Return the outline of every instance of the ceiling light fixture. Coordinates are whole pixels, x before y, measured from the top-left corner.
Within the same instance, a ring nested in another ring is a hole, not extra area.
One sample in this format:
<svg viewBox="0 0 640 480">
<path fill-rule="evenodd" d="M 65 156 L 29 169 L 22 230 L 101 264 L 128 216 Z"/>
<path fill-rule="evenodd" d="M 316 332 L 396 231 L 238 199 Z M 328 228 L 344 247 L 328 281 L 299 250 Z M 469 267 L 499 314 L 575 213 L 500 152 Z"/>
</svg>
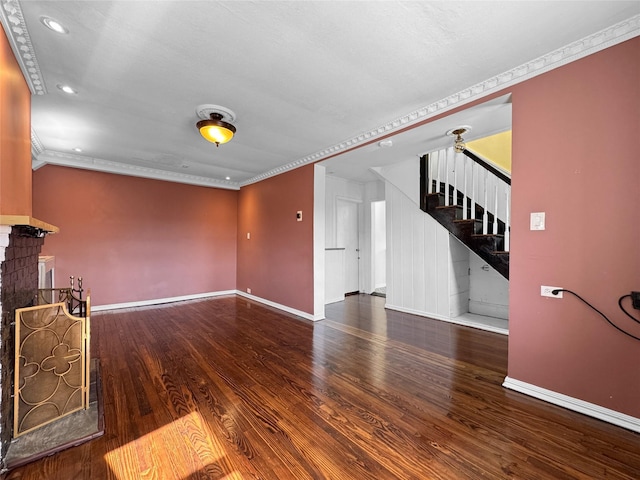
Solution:
<svg viewBox="0 0 640 480">
<path fill-rule="evenodd" d="M 46 16 L 40 16 L 40 20 L 46 27 L 55 32 L 61 34 L 68 34 L 68 29 L 61 24 L 61 23 L 54 19 L 50 17 Z"/>
<path fill-rule="evenodd" d="M 466 146 L 464 142 L 464 138 L 461 136 L 471 130 L 470 126 L 464 125 L 466 126 L 460 126 L 450 130 L 445 133 L 449 136 L 455 136 L 454 143 L 454 149 L 456 153 L 461 153 L 465 150 Z"/>
<path fill-rule="evenodd" d="M 66 93 L 71 95 L 72 94 L 77 94 L 77 91 L 71 87 L 72 86 L 59 84 L 58 83 L 57 88 Z"/>
<path fill-rule="evenodd" d="M 236 127 L 230 123 L 236 119 L 235 113 L 229 109 L 216 105 L 205 104 L 197 107 L 196 110 L 198 117 L 202 119 L 196 125 L 201 135 L 208 141 L 216 144 L 216 146 L 229 142 L 233 137 L 236 131 Z"/>
</svg>

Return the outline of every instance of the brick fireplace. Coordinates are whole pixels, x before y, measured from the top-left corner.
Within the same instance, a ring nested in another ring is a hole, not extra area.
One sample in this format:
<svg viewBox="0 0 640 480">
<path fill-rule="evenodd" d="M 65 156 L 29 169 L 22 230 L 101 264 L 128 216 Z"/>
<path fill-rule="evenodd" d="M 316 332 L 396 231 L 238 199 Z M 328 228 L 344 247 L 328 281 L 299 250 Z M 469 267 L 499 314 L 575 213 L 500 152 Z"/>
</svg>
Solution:
<svg viewBox="0 0 640 480">
<path fill-rule="evenodd" d="M 14 351 L 14 335 L 15 309 L 33 305 L 38 286 L 38 257 L 44 242 L 45 230 L 27 225 L 0 225 L 0 307 L 2 314 L 0 325 L 0 458 L 4 458 L 12 437 L 13 407 Z"/>
<path fill-rule="evenodd" d="M 27 81 L 30 77 L 25 65 L 18 62 L 22 57 L 17 49 L 20 45 L 15 45 L 15 53 L 4 31 L 4 26 L 0 24 L 0 265 L 0 309 L 1 313 L 0 328 L 0 460 L 4 459 L 12 434 L 13 407 L 12 388 L 14 365 L 14 323 L 15 309 L 31 305 L 34 301 L 38 286 L 38 255 L 43 245 L 45 232 L 58 232 L 57 227 L 45 223 L 32 217 L 32 148 L 31 125 L 31 98 L 32 92 Z"/>
</svg>

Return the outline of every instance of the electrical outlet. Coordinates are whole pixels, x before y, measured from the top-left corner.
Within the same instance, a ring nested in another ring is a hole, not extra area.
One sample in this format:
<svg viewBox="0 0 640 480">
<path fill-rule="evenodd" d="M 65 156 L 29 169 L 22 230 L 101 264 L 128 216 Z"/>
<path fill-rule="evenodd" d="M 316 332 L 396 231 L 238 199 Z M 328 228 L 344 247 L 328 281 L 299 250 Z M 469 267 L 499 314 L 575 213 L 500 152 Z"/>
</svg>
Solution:
<svg viewBox="0 0 640 480">
<path fill-rule="evenodd" d="M 563 293 L 562 291 L 558 292 L 555 296 L 553 293 L 554 290 L 562 290 L 562 287 L 545 286 L 541 286 L 541 296 L 545 297 L 558 298 L 563 298 Z"/>
<path fill-rule="evenodd" d="M 640 310 L 640 292 L 638 291 L 632 291 L 631 294 L 633 308 L 636 309 Z"/>
</svg>

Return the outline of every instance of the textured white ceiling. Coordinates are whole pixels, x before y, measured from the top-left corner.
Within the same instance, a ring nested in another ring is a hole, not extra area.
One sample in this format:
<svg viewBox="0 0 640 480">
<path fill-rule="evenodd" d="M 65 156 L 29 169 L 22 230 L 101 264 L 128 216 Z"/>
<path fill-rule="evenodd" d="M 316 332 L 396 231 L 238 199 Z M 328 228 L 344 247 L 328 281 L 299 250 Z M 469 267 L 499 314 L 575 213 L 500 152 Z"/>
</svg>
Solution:
<svg viewBox="0 0 640 480">
<path fill-rule="evenodd" d="M 3 0 L 3 22 L 6 28 L 19 23 L 11 20 L 11 8 L 17 8 L 28 37 L 46 93 L 32 97 L 32 127 L 38 141 L 37 160 L 191 182 L 233 187 L 312 159 L 321 159 L 375 132 L 391 133 L 400 126 L 393 121 L 466 89 L 639 14 L 640 2 L 591 1 L 535 2 L 274 1 L 31 1 Z M 195 107 L 204 103 L 220 104 L 236 112 L 237 137 L 219 148 L 201 138 L 195 128 Z M 48 14 L 68 27 L 68 35 L 59 35 L 45 28 L 38 18 Z M 66 83 L 78 90 L 77 95 L 67 96 L 55 86 Z M 83 148 L 82 154 L 73 153 L 73 147 Z"/>
</svg>

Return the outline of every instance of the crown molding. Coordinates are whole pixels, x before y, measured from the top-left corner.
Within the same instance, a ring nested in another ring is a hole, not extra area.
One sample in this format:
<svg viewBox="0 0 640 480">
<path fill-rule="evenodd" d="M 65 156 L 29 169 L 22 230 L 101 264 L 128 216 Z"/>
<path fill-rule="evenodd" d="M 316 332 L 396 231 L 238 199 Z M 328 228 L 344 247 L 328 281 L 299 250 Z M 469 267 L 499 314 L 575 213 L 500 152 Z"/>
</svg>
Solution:
<svg viewBox="0 0 640 480">
<path fill-rule="evenodd" d="M 31 147 L 32 155 L 34 158 L 41 154 L 44 150 L 44 148 L 39 138 L 36 133 L 32 128 L 31 130 Z"/>
<path fill-rule="evenodd" d="M 45 150 L 37 136 L 32 130 L 32 151 L 34 168 L 38 168 L 48 163 L 163 180 L 229 189 L 237 189 L 309 164 L 315 163 L 364 145 L 383 136 L 388 136 L 427 121 L 432 118 L 501 90 L 640 35 L 640 15 L 636 15 L 589 36 L 495 76 L 365 132 L 324 149 L 241 182 L 233 182 L 171 172 L 144 167 L 133 166 L 96 158 L 79 156 Z M 34 95 L 44 95 L 47 91 L 26 26 L 18 0 L 2 0 L 0 19 L 25 79 Z"/>
<path fill-rule="evenodd" d="M 44 150 L 37 158 L 38 168 L 44 165 L 49 164 L 64 166 L 108 173 L 139 177 L 194 185 L 234 190 L 239 190 L 240 185 L 236 182 L 214 179 L 207 177 L 186 174 L 167 171 L 106 160 L 99 158 L 85 156 L 59 152 L 48 150 Z"/>
<path fill-rule="evenodd" d="M 0 10 L 0 22 L 3 26 L 8 38 L 9 42 L 23 74 L 32 94 L 37 95 L 43 95 L 47 93 L 44 80 L 38 64 L 34 48 L 31 42 L 30 38 L 18 0 L 3 0 Z"/>
<path fill-rule="evenodd" d="M 31 144 L 32 166 L 32 170 L 37 170 L 47 163 L 38 159 L 39 155 L 44 152 L 44 147 L 41 142 L 35 131 L 31 128 Z"/>
<path fill-rule="evenodd" d="M 640 35 L 640 15 L 634 15 L 628 19 L 611 26 L 582 39 L 523 64 L 419 109 L 337 144 L 277 168 L 253 177 L 241 183 L 242 187 L 302 166 L 310 163 L 314 163 L 356 148 L 370 142 L 379 137 L 395 133 L 474 101 L 498 91 L 529 79 Z"/>
</svg>

